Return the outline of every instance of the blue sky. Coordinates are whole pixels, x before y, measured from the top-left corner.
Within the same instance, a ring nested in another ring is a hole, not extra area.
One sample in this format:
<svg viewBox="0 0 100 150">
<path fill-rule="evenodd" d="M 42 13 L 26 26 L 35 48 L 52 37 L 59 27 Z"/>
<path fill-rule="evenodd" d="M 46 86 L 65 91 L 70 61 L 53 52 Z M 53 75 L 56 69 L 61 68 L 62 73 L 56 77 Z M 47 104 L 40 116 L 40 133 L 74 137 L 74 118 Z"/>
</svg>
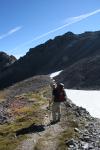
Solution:
<svg viewBox="0 0 100 150">
<path fill-rule="evenodd" d="M 43 43 L 49 39 L 53 39 L 56 35 L 61 35 L 69 31 L 71 31 L 77 34 L 82 33 L 86 31 L 95 31 L 100 30 L 100 0 L 0 0 L 0 51 L 3 51 L 11 55 L 11 54 L 16 56 L 18 58 L 21 56 L 25 55 L 26 52 L 31 48 Z"/>
</svg>

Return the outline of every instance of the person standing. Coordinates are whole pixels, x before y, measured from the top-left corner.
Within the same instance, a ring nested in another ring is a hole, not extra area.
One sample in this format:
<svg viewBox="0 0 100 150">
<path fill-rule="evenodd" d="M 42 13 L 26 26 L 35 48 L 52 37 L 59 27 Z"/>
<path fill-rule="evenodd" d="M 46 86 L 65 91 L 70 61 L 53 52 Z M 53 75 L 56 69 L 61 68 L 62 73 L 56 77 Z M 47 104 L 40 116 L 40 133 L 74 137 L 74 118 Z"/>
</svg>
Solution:
<svg viewBox="0 0 100 150">
<path fill-rule="evenodd" d="M 53 124 L 59 122 L 61 117 L 61 103 L 67 100 L 67 96 L 65 91 L 64 88 L 64 84 L 60 83 L 56 85 L 56 84 L 53 85 L 52 96 L 52 119 L 51 124 Z"/>
</svg>

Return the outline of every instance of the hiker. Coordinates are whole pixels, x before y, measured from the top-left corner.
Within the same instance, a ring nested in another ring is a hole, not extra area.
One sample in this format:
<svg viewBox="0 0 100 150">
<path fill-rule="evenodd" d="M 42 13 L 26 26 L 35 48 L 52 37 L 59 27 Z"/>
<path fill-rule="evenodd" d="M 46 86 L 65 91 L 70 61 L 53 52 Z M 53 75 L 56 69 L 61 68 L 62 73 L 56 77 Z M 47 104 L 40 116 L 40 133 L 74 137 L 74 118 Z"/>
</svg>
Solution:
<svg viewBox="0 0 100 150">
<path fill-rule="evenodd" d="M 53 84 L 53 85 L 52 89 L 53 87 L 52 94 L 52 103 L 53 101 L 52 108 L 52 119 L 53 119 L 51 123 L 55 123 L 60 121 L 61 115 L 61 102 L 63 102 L 67 100 L 67 96 L 65 91 L 64 88 L 64 84 L 60 83 L 58 84 Z"/>
<path fill-rule="evenodd" d="M 53 86 L 56 85 L 56 81 L 52 78 L 50 81 L 50 86 L 53 90 Z"/>
</svg>

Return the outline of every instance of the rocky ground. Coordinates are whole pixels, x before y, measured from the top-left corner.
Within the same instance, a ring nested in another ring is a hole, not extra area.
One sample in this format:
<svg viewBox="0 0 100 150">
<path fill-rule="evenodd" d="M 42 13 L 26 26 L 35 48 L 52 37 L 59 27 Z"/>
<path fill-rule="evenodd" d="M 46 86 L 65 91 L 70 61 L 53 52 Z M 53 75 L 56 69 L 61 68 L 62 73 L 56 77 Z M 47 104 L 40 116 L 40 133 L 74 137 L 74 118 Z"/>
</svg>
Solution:
<svg viewBox="0 0 100 150">
<path fill-rule="evenodd" d="M 62 106 L 63 112 L 61 122 L 57 123 L 53 125 L 47 126 L 43 126 L 44 128 L 44 130 L 39 132 L 30 134 L 29 135 L 28 134 L 29 138 L 20 144 L 16 150 L 28 150 L 26 149 L 33 150 L 43 150 L 41 149 L 48 150 L 90 150 L 88 149 L 95 150 L 99 150 L 100 148 L 100 120 L 92 117 L 89 114 L 84 108 L 78 107 L 69 101 L 67 104 L 67 110 L 66 107 L 63 103 Z M 47 122 L 49 121 L 47 116 Z"/>
<path fill-rule="evenodd" d="M 90 150 L 88 149 L 95 150 L 100 150 L 100 119 L 94 118 L 87 112 L 85 108 L 79 107 L 72 103 L 72 102 L 68 97 L 68 101 L 64 104 L 60 104 L 62 105 L 62 112 L 61 121 L 55 124 L 50 125 L 51 114 L 51 110 L 47 110 L 48 101 L 51 97 L 51 93 L 49 84 L 49 78 L 46 76 L 40 76 L 42 77 L 32 78 L 26 80 L 0 92 L 0 150 L 36 150 Z"/>
</svg>

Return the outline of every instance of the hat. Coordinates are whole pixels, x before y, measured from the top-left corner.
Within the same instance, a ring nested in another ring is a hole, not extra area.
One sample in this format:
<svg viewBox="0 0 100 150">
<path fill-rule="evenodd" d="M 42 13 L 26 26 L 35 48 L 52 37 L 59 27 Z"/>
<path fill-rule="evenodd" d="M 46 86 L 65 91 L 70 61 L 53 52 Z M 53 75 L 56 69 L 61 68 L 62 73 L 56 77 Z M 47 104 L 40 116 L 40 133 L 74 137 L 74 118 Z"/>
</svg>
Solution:
<svg viewBox="0 0 100 150">
<path fill-rule="evenodd" d="M 63 83 L 59 83 L 58 86 L 63 87 L 64 87 L 64 84 Z"/>
</svg>

